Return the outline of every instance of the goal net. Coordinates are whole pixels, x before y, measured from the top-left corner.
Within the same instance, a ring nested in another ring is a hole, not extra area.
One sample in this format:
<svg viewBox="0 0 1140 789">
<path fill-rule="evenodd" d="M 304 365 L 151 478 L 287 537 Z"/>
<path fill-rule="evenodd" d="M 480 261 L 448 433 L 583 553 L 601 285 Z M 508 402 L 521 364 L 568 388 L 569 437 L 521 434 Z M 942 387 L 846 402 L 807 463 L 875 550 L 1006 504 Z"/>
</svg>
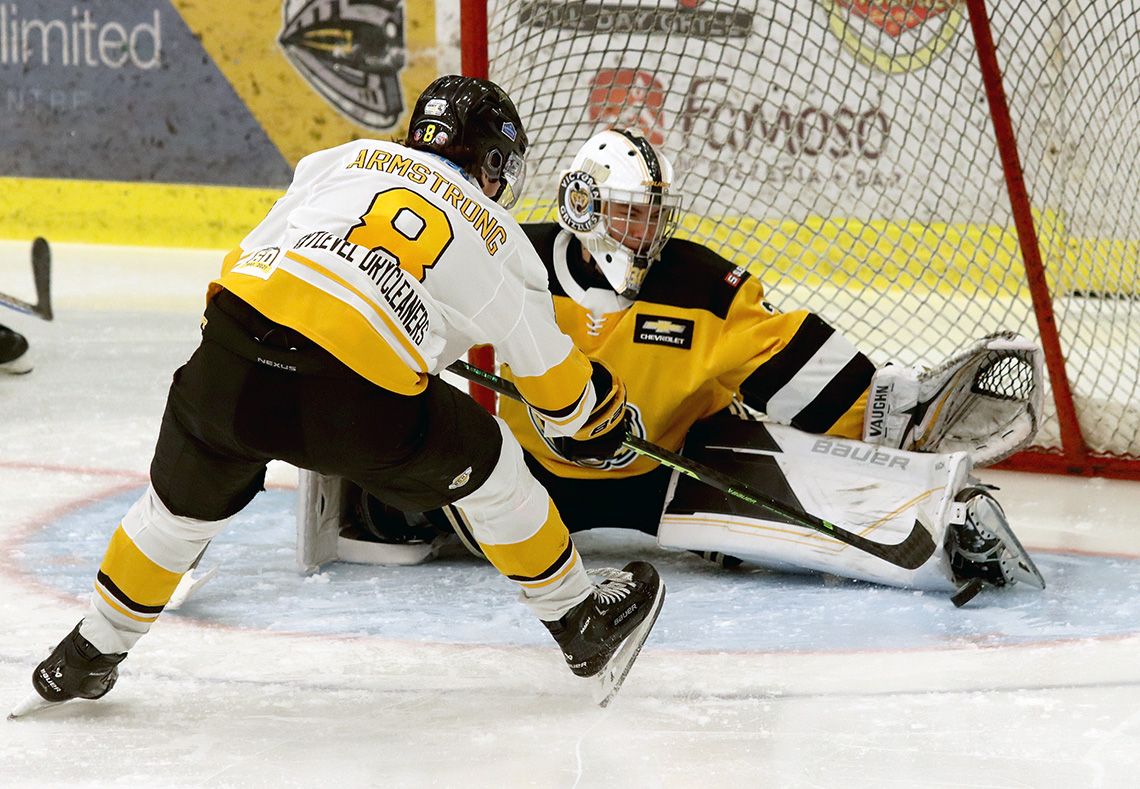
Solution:
<svg viewBox="0 0 1140 789">
<path fill-rule="evenodd" d="M 673 158 L 687 209 L 680 235 L 702 242 L 759 276 L 775 306 L 816 310 L 880 363 L 936 363 L 986 333 L 1009 328 L 1041 342 L 1051 354 L 1045 420 L 1034 449 L 1013 460 L 1018 466 L 1140 477 L 1140 328 L 1137 273 L 1140 239 L 1140 11 L 1131 0 L 987 0 L 988 26 L 980 0 L 596 0 L 490 0 L 487 5 L 489 75 L 515 97 L 532 141 L 521 221 L 552 219 L 557 175 L 588 136 L 610 125 L 636 126 Z M 1002 135 L 994 130 L 1002 105 L 1013 122 L 1004 153 L 1020 156 L 1025 192 L 1003 170 Z M 988 93 L 979 45 L 1002 65 L 990 84 L 1004 87 L 1005 106 Z M 1042 267 L 1034 285 L 1034 255 Z"/>
</svg>

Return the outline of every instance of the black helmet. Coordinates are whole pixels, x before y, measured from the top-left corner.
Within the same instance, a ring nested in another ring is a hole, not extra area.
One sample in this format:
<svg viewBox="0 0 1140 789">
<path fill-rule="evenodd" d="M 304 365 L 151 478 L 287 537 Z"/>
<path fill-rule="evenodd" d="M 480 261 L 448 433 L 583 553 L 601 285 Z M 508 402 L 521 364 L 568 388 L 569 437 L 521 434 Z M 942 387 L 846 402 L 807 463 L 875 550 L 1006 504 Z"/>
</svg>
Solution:
<svg viewBox="0 0 1140 789">
<path fill-rule="evenodd" d="M 509 209 L 521 193 L 525 175 L 524 159 L 528 141 L 514 103 L 501 88 L 490 81 L 456 75 L 447 75 L 434 80 L 420 95 L 413 110 L 405 143 L 410 148 L 431 152 L 447 158 L 477 180 L 481 174 L 488 180 L 501 182 L 494 200 Z"/>
</svg>

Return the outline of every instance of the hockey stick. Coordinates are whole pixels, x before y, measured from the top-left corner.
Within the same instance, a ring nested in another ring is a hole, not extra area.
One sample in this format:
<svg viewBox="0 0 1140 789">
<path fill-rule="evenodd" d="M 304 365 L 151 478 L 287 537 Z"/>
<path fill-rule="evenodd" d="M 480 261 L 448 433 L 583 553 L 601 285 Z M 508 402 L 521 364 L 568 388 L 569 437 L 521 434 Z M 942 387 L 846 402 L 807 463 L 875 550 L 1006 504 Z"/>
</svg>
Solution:
<svg viewBox="0 0 1140 789">
<path fill-rule="evenodd" d="M 935 550 L 935 544 L 928 530 L 916 519 L 911 532 L 901 543 L 885 544 L 870 540 L 830 522 L 781 502 L 730 476 L 689 458 L 684 457 L 627 432 L 623 444 L 635 453 L 645 456 L 769 513 L 777 515 L 799 526 L 825 534 L 837 540 L 904 569 L 916 569 L 928 560 Z M 447 367 L 449 371 L 512 399 L 524 401 L 521 395 L 511 382 L 460 360 Z"/>
<path fill-rule="evenodd" d="M 51 265 L 50 248 L 47 241 L 43 237 L 38 237 L 33 241 L 32 252 L 32 262 L 33 274 L 37 297 L 37 303 L 33 305 L 25 301 L 0 293 L 0 304 L 24 313 L 35 315 L 49 321 L 53 320 L 53 312 L 51 303 L 50 272 Z"/>
</svg>

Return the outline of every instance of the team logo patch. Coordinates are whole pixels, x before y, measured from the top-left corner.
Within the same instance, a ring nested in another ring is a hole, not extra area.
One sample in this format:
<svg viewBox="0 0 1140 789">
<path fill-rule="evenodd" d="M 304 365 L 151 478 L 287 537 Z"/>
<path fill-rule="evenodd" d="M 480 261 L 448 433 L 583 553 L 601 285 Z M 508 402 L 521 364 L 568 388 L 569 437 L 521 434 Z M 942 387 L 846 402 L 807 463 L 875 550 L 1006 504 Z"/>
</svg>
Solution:
<svg viewBox="0 0 1140 789">
<path fill-rule="evenodd" d="M 601 198 L 595 179 L 585 171 L 572 171 L 564 174 L 559 183 L 558 202 L 559 217 L 563 225 L 574 231 L 584 233 L 593 230 L 601 219 L 598 210 L 601 204 Z"/>
<path fill-rule="evenodd" d="M 501 129 L 502 133 L 511 141 L 516 141 L 517 137 L 517 132 L 516 128 L 512 122 L 507 121 L 502 124 Z"/>
<path fill-rule="evenodd" d="M 256 277 L 266 280 L 275 271 L 279 260 L 279 248 L 275 246 L 254 249 L 241 256 L 231 269 L 232 273 L 238 273 Z"/>
<path fill-rule="evenodd" d="M 394 0 L 285 0 L 283 7 L 284 25 L 277 39 L 286 57 L 307 82 L 338 111 L 360 125 L 376 130 L 390 130 L 405 108 L 398 76 L 406 64 L 403 4 Z"/>
<path fill-rule="evenodd" d="M 726 283 L 732 287 L 738 287 L 743 281 L 747 275 L 747 266 L 741 264 L 725 275 L 724 280 Z"/>
<path fill-rule="evenodd" d="M 634 343 L 663 345 L 687 350 L 692 348 L 694 330 L 694 321 L 686 319 L 651 315 L 638 315 L 636 319 L 633 339 Z"/>
<path fill-rule="evenodd" d="M 471 466 L 469 466 L 461 473 L 455 477 L 449 486 L 449 490 L 455 490 L 467 484 L 470 479 L 473 470 Z"/>
</svg>

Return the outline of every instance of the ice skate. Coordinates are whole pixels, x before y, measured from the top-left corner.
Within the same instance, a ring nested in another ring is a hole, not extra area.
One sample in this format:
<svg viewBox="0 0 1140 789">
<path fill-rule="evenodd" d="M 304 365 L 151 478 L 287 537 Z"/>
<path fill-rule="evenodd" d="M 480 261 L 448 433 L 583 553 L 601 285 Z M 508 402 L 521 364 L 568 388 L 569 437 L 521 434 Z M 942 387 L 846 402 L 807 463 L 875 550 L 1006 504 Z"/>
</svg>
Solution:
<svg viewBox="0 0 1140 789">
<path fill-rule="evenodd" d="M 118 677 L 118 664 L 126 657 L 126 653 L 108 654 L 101 653 L 85 638 L 79 633 L 79 624 L 60 642 L 48 658 L 39 664 L 33 673 L 32 684 L 42 704 L 37 701 L 35 696 L 30 697 L 11 711 L 9 718 L 16 718 L 75 699 L 99 699 L 114 687 Z"/>
<path fill-rule="evenodd" d="M 0 373 L 19 375 L 31 372 L 33 368 L 28 343 L 24 336 L 4 326 L 0 326 Z"/>
<path fill-rule="evenodd" d="M 636 561 L 630 563 L 621 571 L 606 569 L 591 571 L 591 575 L 602 578 L 596 585 L 593 594 L 555 622 L 544 622 L 560 646 L 569 667 L 578 676 L 599 679 L 595 700 L 603 707 L 607 706 L 621 686 L 658 616 L 665 592 L 665 587 L 654 567 L 646 562 Z"/>
<path fill-rule="evenodd" d="M 1039 589 L 1045 589 L 1044 578 L 1012 531 L 1001 507 L 988 491 L 980 487 L 967 487 L 957 494 L 945 540 L 945 547 L 955 582 L 959 584 L 959 589 L 952 599 L 960 607 L 985 586 L 1002 587 L 1024 582 Z"/>
<path fill-rule="evenodd" d="M 369 495 L 354 486 L 347 494 L 354 500 L 346 515 L 346 521 L 340 528 L 337 544 L 337 556 L 342 561 L 393 566 L 408 566 L 420 564 L 434 559 L 442 548 L 456 539 L 452 531 L 433 524 L 422 512 L 402 512 Z"/>
</svg>

